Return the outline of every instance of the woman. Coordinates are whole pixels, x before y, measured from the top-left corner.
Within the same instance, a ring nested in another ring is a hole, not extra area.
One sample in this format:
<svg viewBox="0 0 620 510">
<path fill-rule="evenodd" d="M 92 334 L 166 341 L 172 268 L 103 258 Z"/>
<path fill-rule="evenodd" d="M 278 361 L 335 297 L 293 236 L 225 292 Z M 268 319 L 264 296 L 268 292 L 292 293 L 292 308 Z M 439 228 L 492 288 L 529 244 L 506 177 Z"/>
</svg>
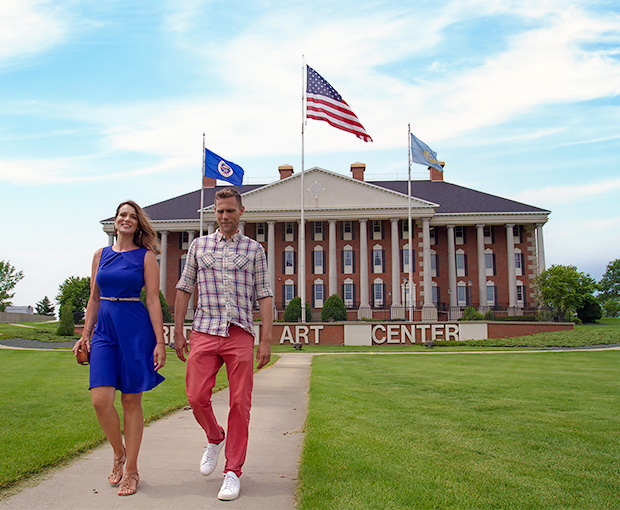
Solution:
<svg viewBox="0 0 620 510">
<path fill-rule="evenodd" d="M 150 390 L 165 379 L 156 371 L 164 366 L 166 358 L 163 334 L 163 324 L 159 293 L 159 268 L 156 256 L 159 250 L 156 234 L 147 217 L 140 207 L 133 201 L 125 201 L 117 208 L 114 225 L 116 241 L 114 245 L 98 250 L 93 259 L 90 297 L 87 307 L 83 334 L 73 347 L 74 353 L 83 345 L 90 353 L 90 382 L 91 399 L 99 422 L 114 451 L 113 467 L 108 478 L 110 485 L 119 485 L 118 495 L 124 496 L 135 494 L 139 480 L 137 462 L 143 431 L 142 392 Z M 124 444 L 121 432 L 119 416 L 114 406 L 115 391 L 120 389 L 124 420 Z M 144 286 L 146 293 L 146 310 L 140 300 L 140 292 Z"/>
</svg>

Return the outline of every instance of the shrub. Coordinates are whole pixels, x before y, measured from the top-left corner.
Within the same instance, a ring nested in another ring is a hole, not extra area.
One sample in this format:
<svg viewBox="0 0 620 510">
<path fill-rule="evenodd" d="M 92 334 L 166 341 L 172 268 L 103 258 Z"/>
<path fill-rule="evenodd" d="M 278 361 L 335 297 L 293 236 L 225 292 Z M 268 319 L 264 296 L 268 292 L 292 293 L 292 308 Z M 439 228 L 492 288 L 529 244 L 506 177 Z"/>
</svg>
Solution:
<svg viewBox="0 0 620 510">
<path fill-rule="evenodd" d="M 471 306 L 467 306 L 464 311 L 461 320 L 484 320 L 485 317 L 479 312 L 472 307 Z"/>
<path fill-rule="evenodd" d="M 584 323 L 593 323 L 602 317 L 603 313 L 600 305 L 594 296 L 588 294 L 583 301 L 582 305 L 576 310 L 578 318 Z"/>
<path fill-rule="evenodd" d="M 65 304 L 61 305 L 59 314 L 60 318 L 60 323 L 57 329 L 57 334 L 61 336 L 74 336 L 74 316 L 72 308 L 69 304 Z"/>
<path fill-rule="evenodd" d="M 289 303 L 286 307 L 283 318 L 285 322 L 298 322 L 302 315 L 301 308 L 301 297 L 294 297 Z M 312 314 L 310 306 L 308 302 L 306 302 L 306 319 L 307 321 L 311 320 Z"/>
<path fill-rule="evenodd" d="M 334 294 L 329 296 L 325 302 L 321 312 L 321 320 L 326 322 L 332 319 L 335 321 L 344 321 L 347 319 L 347 315 L 346 308 L 342 299 L 338 294 Z"/>
<path fill-rule="evenodd" d="M 484 320 L 491 321 L 492 321 L 496 320 L 494 311 L 491 309 L 489 310 L 487 310 L 484 315 Z"/>
<path fill-rule="evenodd" d="M 163 323 L 169 323 L 173 322 L 171 312 L 168 305 L 167 301 L 164 296 L 161 290 L 159 292 L 159 298 L 162 311 Z M 146 308 L 146 293 L 144 287 L 141 292 L 140 298 Z"/>
</svg>

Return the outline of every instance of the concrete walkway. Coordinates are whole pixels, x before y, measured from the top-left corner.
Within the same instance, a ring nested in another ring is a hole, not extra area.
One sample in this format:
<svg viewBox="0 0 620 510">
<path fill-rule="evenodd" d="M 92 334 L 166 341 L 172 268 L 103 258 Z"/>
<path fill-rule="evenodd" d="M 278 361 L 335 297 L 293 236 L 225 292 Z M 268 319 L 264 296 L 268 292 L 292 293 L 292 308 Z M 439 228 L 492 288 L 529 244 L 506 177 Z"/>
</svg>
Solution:
<svg viewBox="0 0 620 510">
<path fill-rule="evenodd" d="M 285 354 L 272 366 L 255 374 L 248 455 L 241 481 L 241 495 L 233 502 L 218 501 L 217 496 L 221 483 L 225 456 L 221 454 L 217 470 L 207 478 L 201 476 L 198 467 L 206 441 L 204 433 L 195 421 L 190 409 L 179 411 L 146 427 L 139 460 L 140 482 L 137 494 L 129 497 L 117 497 L 117 489 L 109 486 L 106 480 L 112 464 L 112 450 L 107 444 L 92 451 L 65 468 L 58 470 L 34 487 L 27 487 L 17 494 L 0 502 L 0 509 L 162 509 L 224 508 L 228 509 L 285 510 L 294 508 L 298 466 L 303 438 L 303 428 L 307 409 L 311 354 L 301 353 Z M 225 426 L 228 409 L 228 389 L 213 395 L 214 410 L 219 421 Z"/>
</svg>

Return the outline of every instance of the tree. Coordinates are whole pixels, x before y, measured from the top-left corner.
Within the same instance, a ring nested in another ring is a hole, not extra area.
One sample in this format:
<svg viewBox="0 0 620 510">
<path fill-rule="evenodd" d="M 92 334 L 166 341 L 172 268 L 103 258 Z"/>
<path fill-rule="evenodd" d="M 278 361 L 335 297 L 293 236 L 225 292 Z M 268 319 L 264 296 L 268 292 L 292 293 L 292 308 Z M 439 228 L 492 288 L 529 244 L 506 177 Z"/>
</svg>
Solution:
<svg viewBox="0 0 620 510">
<path fill-rule="evenodd" d="M 584 302 L 587 296 L 591 295 L 597 290 L 598 286 L 595 280 L 590 276 L 578 271 L 575 266 L 553 265 L 536 277 L 536 281 L 538 288 L 539 302 L 555 310 L 557 319 L 561 320 L 565 318 L 568 312 L 575 312 Z"/>
<path fill-rule="evenodd" d="M 42 315 L 53 317 L 55 316 L 54 312 L 56 311 L 54 306 L 46 295 L 41 301 L 37 302 L 35 306 L 37 314 Z"/>
<path fill-rule="evenodd" d="M 620 300 L 620 259 L 615 259 L 608 264 L 600 282 L 601 300 L 603 303 L 609 299 L 613 299 Z"/>
<path fill-rule="evenodd" d="M 286 307 L 284 314 L 284 322 L 298 322 L 302 315 L 301 310 L 301 297 L 294 297 L 289 303 Z M 306 300 L 306 319 L 307 321 L 311 320 L 311 309 L 309 304 Z"/>
<path fill-rule="evenodd" d="M 162 313 L 163 323 L 169 323 L 173 322 L 172 317 L 167 301 L 164 296 L 163 292 L 160 289 L 159 293 L 160 307 L 161 305 Z M 140 298 L 146 308 L 146 292 L 144 287 L 141 292 Z"/>
<path fill-rule="evenodd" d="M 591 295 L 587 295 L 582 303 L 576 310 L 578 318 L 584 323 L 593 323 L 602 317 L 603 313 L 602 309 L 597 299 Z"/>
<path fill-rule="evenodd" d="M 342 299 L 338 294 L 334 294 L 329 296 L 325 302 L 321 311 L 321 320 L 326 322 L 332 319 L 336 321 L 347 321 L 347 315 L 346 308 Z"/>
<path fill-rule="evenodd" d="M 12 303 L 11 299 L 14 297 L 15 293 L 11 293 L 14 287 L 22 280 L 24 276 L 22 271 L 16 271 L 15 267 L 11 265 L 9 261 L 0 260 L 0 311 L 5 311 L 6 307 L 11 305 Z"/>
<path fill-rule="evenodd" d="M 59 288 L 59 292 L 56 299 L 60 305 L 69 304 L 74 314 L 74 321 L 79 322 L 83 318 L 90 294 L 90 277 L 77 277 L 71 276 L 62 283 Z"/>
<path fill-rule="evenodd" d="M 615 318 L 620 317 L 620 300 L 616 299 L 607 299 L 602 305 L 605 318 L 606 317 Z"/>
<path fill-rule="evenodd" d="M 60 323 L 57 329 L 57 334 L 61 336 L 70 336 L 74 335 L 74 318 L 73 311 L 70 304 L 61 305 L 59 314 L 60 316 Z"/>
</svg>

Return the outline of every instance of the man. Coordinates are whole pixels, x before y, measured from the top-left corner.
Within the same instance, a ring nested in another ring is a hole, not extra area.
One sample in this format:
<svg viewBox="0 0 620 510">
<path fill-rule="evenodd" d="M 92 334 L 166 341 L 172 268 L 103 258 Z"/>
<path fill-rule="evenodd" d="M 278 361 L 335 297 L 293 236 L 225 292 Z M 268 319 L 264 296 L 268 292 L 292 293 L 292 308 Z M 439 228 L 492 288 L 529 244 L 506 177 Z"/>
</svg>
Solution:
<svg viewBox="0 0 620 510">
<path fill-rule="evenodd" d="M 225 442 L 225 458 L 224 479 L 218 498 L 222 500 L 234 500 L 239 496 L 241 469 L 246 458 L 253 378 L 253 361 L 254 337 L 252 307 L 256 299 L 260 307 L 261 333 L 256 355 L 259 369 L 270 361 L 272 330 L 272 291 L 269 284 L 265 253 L 261 245 L 238 231 L 239 220 L 244 211 L 240 194 L 233 187 L 217 191 L 215 198 L 215 212 L 219 227 L 215 233 L 195 239 L 189 249 L 185 267 L 178 283 L 175 304 L 175 348 L 178 357 L 185 362 L 187 355 L 186 392 L 195 417 L 206 433 L 208 442 L 201 461 L 200 471 L 206 477 L 215 470 L 221 449 Z M 217 421 L 212 410 L 211 399 L 216 374 L 225 362 L 229 380 L 230 400 L 227 435 Z M 182 329 L 190 297 L 197 282 L 198 286 L 197 308 L 188 345 Z"/>
</svg>

